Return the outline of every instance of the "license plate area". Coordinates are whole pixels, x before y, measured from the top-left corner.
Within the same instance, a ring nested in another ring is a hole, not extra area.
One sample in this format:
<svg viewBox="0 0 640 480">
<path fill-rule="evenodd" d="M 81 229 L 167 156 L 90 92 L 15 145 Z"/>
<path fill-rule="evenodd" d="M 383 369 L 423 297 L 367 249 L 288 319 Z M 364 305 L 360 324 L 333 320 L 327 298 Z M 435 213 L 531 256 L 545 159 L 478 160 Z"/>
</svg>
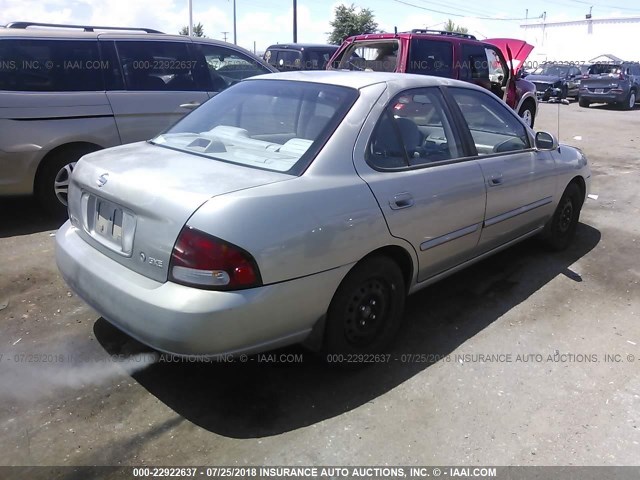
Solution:
<svg viewBox="0 0 640 480">
<path fill-rule="evenodd" d="M 136 217 L 132 212 L 114 203 L 85 192 L 82 196 L 82 206 L 85 231 L 93 238 L 103 245 L 116 252 L 125 256 L 130 256 L 132 252 L 134 233 L 135 235 Z"/>
</svg>

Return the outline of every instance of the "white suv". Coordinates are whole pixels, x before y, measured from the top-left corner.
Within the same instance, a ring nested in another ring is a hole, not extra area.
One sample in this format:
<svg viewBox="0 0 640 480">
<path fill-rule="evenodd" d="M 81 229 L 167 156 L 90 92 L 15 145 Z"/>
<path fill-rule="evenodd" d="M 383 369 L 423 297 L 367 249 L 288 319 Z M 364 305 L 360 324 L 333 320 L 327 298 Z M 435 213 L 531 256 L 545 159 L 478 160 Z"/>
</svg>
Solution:
<svg viewBox="0 0 640 480">
<path fill-rule="evenodd" d="M 60 25 L 20 22 L 0 28 L 0 196 L 36 194 L 46 208 L 54 212 L 65 212 L 69 175 L 76 161 L 85 154 L 104 148 L 151 138 L 170 126 L 187 113 L 220 91 L 244 78 L 274 71 L 272 67 L 246 50 L 229 43 L 207 39 L 165 34 L 151 29 L 123 29 L 111 27 Z"/>
</svg>

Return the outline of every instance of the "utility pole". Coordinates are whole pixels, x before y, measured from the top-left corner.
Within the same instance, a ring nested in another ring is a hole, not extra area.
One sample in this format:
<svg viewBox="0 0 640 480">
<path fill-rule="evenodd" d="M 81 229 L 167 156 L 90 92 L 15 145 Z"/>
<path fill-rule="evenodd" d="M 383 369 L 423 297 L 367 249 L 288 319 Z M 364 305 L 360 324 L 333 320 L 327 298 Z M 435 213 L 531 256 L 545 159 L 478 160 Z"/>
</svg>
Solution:
<svg viewBox="0 0 640 480">
<path fill-rule="evenodd" d="M 234 44 L 238 45 L 237 44 L 237 33 L 236 14 L 236 0 L 233 0 L 233 26 Z"/>
<path fill-rule="evenodd" d="M 230 32 L 226 31 L 222 31 L 221 33 L 222 33 L 224 37 L 223 36 L 223 41 L 227 42 L 227 34 Z"/>
<path fill-rule="evenodd" d="M 293 0 L 293 43 L 297 43 L 297 0 Z"/>
<path fill-rule="evenodd" d="M 189 17 L 188 30 L 188 34 L 189 36 L 193 36 L 193 23 L 192 4 L 192 0 L 188 0 L 188 11 Z"/>
</svg>

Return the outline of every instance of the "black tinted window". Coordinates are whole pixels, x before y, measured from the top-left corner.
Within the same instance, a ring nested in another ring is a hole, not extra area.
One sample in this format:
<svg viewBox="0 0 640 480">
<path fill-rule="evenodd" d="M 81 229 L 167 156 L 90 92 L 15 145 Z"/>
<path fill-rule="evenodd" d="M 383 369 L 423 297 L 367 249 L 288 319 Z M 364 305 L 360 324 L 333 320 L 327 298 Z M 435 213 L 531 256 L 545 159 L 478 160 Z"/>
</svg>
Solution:
<svg viewBox="0 0 640 480">
<path fill-rule="evenodd" d="M 415 38 L 411 40 L 409 65 L 407 71 L 412 73 L 448 77 L 452 77 L 453 67 L 453 62 L 452 43 L 427 39 Z"/>
<path fill-rule="evenodd" d="M 293 50 L 281 50 L 277 52 L 277 60 L 275 66 L 278 70 L 282 71 L 293 70 L 298 70 L 302 68 L 301 62 L 302 58 L 301 52 Z"/>
<path fill-rule="evenodd" d="M 199 90 L 194 79 L 193 72 L 197 63 L 189 55 L 188 44 L 183 42 L 135 41 L 118 41 L 116 43 L 121 62 L 127 89 L 132 90 L 159 91 L 186 91 Z"/>
<path fill-rule="evenodd" d="M 489 68 L 487 56 L 487 53 L 484 46 L 480 45 L 466 44 L 462 44 L 462 56 L 460 68 L 460 80 L 489 79 Z"/>
<path fill-rule="evenodd" d="M 15 40 L 0 40 L 0 90 L 21 91 L 97 91 L 104 90 L 103 75 L 103 70 L 108 70 L 100 58 L 97 41 L 41 40 Z"/>
</svg>

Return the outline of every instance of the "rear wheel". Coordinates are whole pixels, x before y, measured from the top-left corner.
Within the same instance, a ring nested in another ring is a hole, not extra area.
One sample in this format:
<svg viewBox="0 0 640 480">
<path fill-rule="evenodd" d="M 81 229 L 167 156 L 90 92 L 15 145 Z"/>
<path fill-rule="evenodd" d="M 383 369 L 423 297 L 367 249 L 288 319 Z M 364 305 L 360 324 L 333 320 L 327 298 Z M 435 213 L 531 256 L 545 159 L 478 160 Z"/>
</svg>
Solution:
<svg viewBox="0 0 640 480">
<path fill-rule="evenodd" d="M 590 106 L 590 102 L 582 98 L 578 97 L 579 105 L 581 107 L 587 108 Z"/>
<path fill-rule="evenodd" d="M 70 177 L 76 162 L 84 155 L 97 150 L 97 147 L 89 145 L 71 147 L 55 152 L 44 160 L 45 163 L 40 167 L 36 180 L 35 189 L 35 193 L 42 207 L 51 214 L 57 216 L 62 216 L 66 214 L 68 201 L 67 200 Z"/>
<path fill-rule="evenodd" d="M 535 119 L 535 113 L 534 108 L 531 104 L 531 102 L 526 102 L 521 108 L 518 115 L 522 118 L 529 127 L 533 128 L 534 123 Z"/>
<path fill-rule="evenodd" d="M 629 94 L 625 102 L 621 103 L 624 110 L 630 110 L 634 108 L 635 107 L 636 99 L 637 101 L 636 93 L 633 89 Z"/>
<path fill-rule="evenodd" d="M 558 251 L 566 249 L 571 243 L 575 235 L 576 230 L 583 201 L 581 190 L 575 183 L 570 183 L 562 196 L 552 218 L 549 220 L 542 233 L 542 240 L 553 250 Z"/>
<path fill-rule="evenodd" d="M 395 336 L 401 324 L 405 298 L 405 284 L 401 269 L 395 262 L 387 257 L 379 256 L 366 259 L 354 267 L 341 283 L 332 300 L 328 310 L 325 337 L 325 349 L 327 354 L 351 354 L 378 353 L 384 350 Z"/>
</svg>

